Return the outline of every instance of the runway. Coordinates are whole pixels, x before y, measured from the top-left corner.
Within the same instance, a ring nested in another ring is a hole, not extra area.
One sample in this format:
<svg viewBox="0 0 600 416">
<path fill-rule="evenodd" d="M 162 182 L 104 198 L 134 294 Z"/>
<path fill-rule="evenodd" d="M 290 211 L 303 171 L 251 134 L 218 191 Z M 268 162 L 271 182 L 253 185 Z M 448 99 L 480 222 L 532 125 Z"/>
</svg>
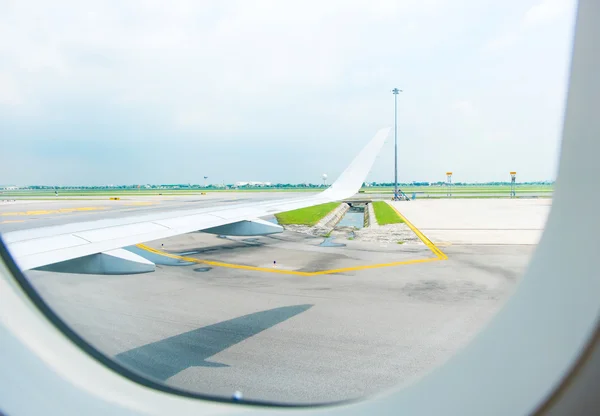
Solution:
<svg viewBox="0 0 600 416">
<path fill-rule="evenodd" d="M 26 229 L 67 224 L 74 222 L 82 222 L 149 214 L 163 213 L 174 210 L 189 210 L 220 205 L 236 205 L 247 204 L 276 199 L 287 199 L 313 195 L 309 192 L 246 192 L 228 193 L 208 193 L 204 195 L 128 196 L 120 197 L 120 200 L 111 200 L 107 197 L 84 198 L 78 199 L 68 198 L 61 198 L 46 200 L 17 200 L 13 202 L 0 202 L 0 233 L 4 233 Z"/>
<path fill-rule="evenodd" d="M 508 227 L 508 223 L 485 221 L 486 212 L 517 216 L 541 235 L 548 209 L 520 205 L 476 204 L 464 199 L 451 211 L 434 200 L 420 206 L 413 201 L 394 205 L 436 243 L 448 259 L 439 259 L 426 244 L 390 244 L 341 241 L 345 247 L 320 247 L 323 239 L 290 232 L 258 238 L 223 238 L 198 232 L 148 243 L 152 249 L 196 260 L 190 263 L 164 256 L 155 273 L 124 276 L 95 276 L 32 271 L 27 273 L 36 287 L 58 314 L 93 346 L 129 368 L 154 379 L 185 390 L 224 397 L 240 392 L 247 399 L 290 404 L 324 403 L 363 397 L 415 382 L 449 358 L 478 333 L 513 292 L 535 248 L 536 240 L 516 240 L 509 232 L 495 236 L 492 243 L 474 237 L 487 228 Z M 472 242 L 462 229 L 466 221 L 470 221 Z M 66 215 L 119 215 L 117 211 Z M 341 268 L 348 271 L 322 274 L 316 272 Z M 480 211 L 479 221 L 474 220 L 473 211 Z M 366 265 L 381 265 L 372 269 L 361 269 Z M 439 236 L 434 230 L 446 230 Z"/>
</svg>

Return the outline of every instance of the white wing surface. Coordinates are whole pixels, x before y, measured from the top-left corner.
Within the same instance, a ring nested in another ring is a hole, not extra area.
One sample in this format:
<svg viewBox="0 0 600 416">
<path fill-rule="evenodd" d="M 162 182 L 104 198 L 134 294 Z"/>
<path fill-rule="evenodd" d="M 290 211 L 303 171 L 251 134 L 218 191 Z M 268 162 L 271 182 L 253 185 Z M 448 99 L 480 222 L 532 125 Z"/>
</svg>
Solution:
<svg viewBox="0 0 600 416">
<path fill-rule="evenodd" d="M 356 157 L 330 188 L 318 194 L 306 197 L 236 205 L 232 207 L 221 206 L 191 210 L 176 210 L 162 213 L 76 223 L 11 232 L 1 236 L 16 262 L 22 270 L 31 269 L 81 257 L 113 250 L 141 243 L 270 215 L 291 210 L 344 199 L 355 195 L 362 185 L 389 133 L 390 128 L 384 128 L 377 133 Z"/>
</svg>

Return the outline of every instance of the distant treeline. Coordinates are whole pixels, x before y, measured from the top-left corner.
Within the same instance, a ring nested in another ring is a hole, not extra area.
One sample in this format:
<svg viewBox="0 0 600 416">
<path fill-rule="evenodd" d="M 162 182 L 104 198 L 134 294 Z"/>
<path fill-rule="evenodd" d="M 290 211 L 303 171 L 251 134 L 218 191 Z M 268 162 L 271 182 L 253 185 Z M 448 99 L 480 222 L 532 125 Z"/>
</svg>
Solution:
<svg viewBox="0 0 600 416">
<path fill-rule="evenodd" d="M 486 186 L 510 186 L 511 182 L 509 181 L 504 181 L 500 182 L 497 181 L 493 182 L 480 182 L 476 183 L 460 182 L 453 182 L 451 186 L 479 186 L 477 187 Z M 441 181 L 436 182 L 421 182 L 399 183 L 399 186 L 444 186 L 448 183 Z M 519 185 L 553 185 L 555 181 L 533 181 L 531 182 L 515 182 Z M 386 187 L 394 186 L 394 183 L 390 182 L 386 182 L 384 183 L 370 183 L 369 186 Z"/>
<path fill-rule="evenodd" d="M 233 184 L 205 185 L 195 184 L 167 184 L 155 185 L 149 184 L 141 185 L 135 184 L 131 185 L 97 186 L 60 186 L 34 185 L 22 187 L 17 187 L 18 190 L 105 190 L 109 189 L 120 190 L 146 190 L 169 189 L 225 189 L 248 188 L 282 189 L 307 188 L 323 188 L 324 184 L 314 184 L 302 183 L 298 184 L 288 183 L 279 183 L 281 184 L 263 185 L 252 185 L 236 186 Z M 508 186 L 512 183 L 508 181 L 494 181 L 492 182 L 480 182 L 476 183 L 460 182 L 452 183 L 452 186 Z M 419 182 L 415 181 L 410 183 L 404 182 L 397 184 L 402 187 L 441 186 L 447 185 L 444 181 L 433 182 Z M 370 182 L 362 184 L 365 187 L 393 187 L 395 183 L 389 182 Z M 530 182 L 517 182 L 518 185 L 553 185 L 555 181 L 532 181 Z M 4 189 L 16 190 L 15 187 L 8 187 Z"/>
</svg>

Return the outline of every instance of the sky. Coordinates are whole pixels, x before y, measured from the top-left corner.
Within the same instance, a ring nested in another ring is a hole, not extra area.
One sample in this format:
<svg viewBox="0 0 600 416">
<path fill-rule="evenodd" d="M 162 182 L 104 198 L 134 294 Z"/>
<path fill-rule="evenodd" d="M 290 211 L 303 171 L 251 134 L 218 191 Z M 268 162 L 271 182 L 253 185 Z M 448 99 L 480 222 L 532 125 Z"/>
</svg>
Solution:
<svg viewBox="0 0 600 416">
<path fill-rule="evenodd" d="M 394 86 L 404 90 L 398 97 L 399 182 L 445 180 L 445 171 L 454 171 L 453 182 L 477 182 L 509 180 L 509 171 L 518 171 L 517 181 L 554 180 L 557 170 L 575 16 L 574 0 L 341 0 L 313 1 L 245 0 L 183 1 L 131 0 L 92 1 L 0 0 L 0 185 L 69 185 L 202 183 L 205 175 L 210 183 L 245 181 L 268 181 L 276 183 L 320 182 L 323 172 L 333 180 L 380 128 L 394 125 Z M 393 131 L 367 179 L 378 182 L 393 181 Z"/>
</svg>

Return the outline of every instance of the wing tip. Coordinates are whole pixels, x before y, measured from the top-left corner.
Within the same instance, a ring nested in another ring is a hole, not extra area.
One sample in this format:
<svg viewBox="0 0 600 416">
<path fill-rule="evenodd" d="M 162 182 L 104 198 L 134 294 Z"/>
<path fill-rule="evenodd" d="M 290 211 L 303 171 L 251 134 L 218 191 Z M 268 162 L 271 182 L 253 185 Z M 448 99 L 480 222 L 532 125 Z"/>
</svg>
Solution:
<svg viewBox="0 0 600 416">
<path fill-rule="evenodd" d="M 369 141 L 331 186 L 322 194 L 332 197 L 343 199 L 353 195 L 360 190 L 368 175 L 372 168 L 377 156 L 388 137 L 391 130 L 391 126 L 387 126 L 378 130 L 374 137 Z"/>
</svg>

